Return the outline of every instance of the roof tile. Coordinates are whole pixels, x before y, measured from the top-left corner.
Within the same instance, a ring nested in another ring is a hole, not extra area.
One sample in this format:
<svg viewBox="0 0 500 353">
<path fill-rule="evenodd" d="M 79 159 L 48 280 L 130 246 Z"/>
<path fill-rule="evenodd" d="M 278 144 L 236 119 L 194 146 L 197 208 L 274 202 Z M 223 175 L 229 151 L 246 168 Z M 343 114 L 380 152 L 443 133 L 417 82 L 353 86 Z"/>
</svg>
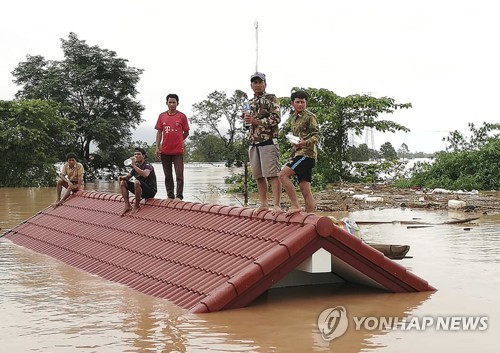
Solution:
<svg viewBox="0 0 500 353">
<path fill-rule="evenodd" d="M 121 216 L 124 205 L 121 195 L 83 191 L 75 194 L 57 209 L 46 208 L 7 233 L 5 237 L 18 244 L 58 259 L 76 267 L 131 287 L 147 294 L 165 298 L 193 312 L 214 311 L 246 305 L 319 248 L 323 247 L 393 292 L 433 290 L 426 282 L 334 225 L 330 219 L 309 214 L 297 214 L 288 218 L 285 213 L 260 212 L 255 218 L 251 208 L 150 199 L 144 201 L 138 213 Z"/>
</svg>

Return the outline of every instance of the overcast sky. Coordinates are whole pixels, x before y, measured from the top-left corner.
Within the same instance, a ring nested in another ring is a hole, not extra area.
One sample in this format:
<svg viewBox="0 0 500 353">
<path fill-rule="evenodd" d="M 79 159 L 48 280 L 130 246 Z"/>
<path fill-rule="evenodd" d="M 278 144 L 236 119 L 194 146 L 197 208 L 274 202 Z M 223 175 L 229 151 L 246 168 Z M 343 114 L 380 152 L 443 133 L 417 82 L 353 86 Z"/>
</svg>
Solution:
<svg viewBox="0 0 500 353">
<path fill-rule="evenodd" d="M 79 1 L 57 0 L 15 0 L 2 5 L 0 73 L 0 99 L 11 100 L 18 89 L 12 82 L 11 71 L 29 55 L 41 55 L 50 60 L 62 60 L 61 38 L 67 39 L 70 32 L 76 33 L 79 39 L 102 48 L 116 51 L 118 56 L 130 60 L 128 65 L 145 70 L 138 85 L 139 99 L 146 108 L 143 114 L 144 121 L 133 137 L 153 144 L 155 134 L 154 125 L 160 112 L 165 111 L 165 94 L 176 93 L 180 96 L 179 110 L 191 116 L 193 104 L 205 99 L 209 93 L 218 90 L 231 94 L 238 88 L 251 93 L 249 78 L 256 66 L 255 20 L 259 26 L 258 69 L 268 76 L 267 91 L 278 96 L 289 96 L 291 87 L 298 86 L 328 89 L 342 96 L 360 93 L 392 97 L 399 103 L 412 102 L 413 108 L 386 117 L 410 128 L 411 133 L 375 134 L 374 148 L 389 140 L 397 150 L 404 141 L 411 151 L 433 152 L 444 149 L 443 137 L 453 130 L 468 132 L 467 123 L 499 122 L 500 82 L 499 7 L 496 1 L 455 1 L 423 0 L 414 2 L 395 0 L 311 1 L 235 0 L 95 0 Z M 362 136 L 358 142 L 367 142 Z"/>
</svg>

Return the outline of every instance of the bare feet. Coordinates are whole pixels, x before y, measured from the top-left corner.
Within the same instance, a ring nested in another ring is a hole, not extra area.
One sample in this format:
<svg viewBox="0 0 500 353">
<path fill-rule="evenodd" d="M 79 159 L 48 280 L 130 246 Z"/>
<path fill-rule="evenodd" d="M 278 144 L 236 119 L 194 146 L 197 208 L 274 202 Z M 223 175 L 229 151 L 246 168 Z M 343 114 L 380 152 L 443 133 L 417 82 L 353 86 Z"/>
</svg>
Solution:
<svg viewBox="0 0 500 353">
<path fill-rule="evenodd" d="M 282 211 L 281 207 L 279 206 L 273 206 L 272 211 L 272 213 L 273 215 L 277 213 Z"/>
<path fill-rule="evenodd" d="M 175 202 L 177 202 L 175 203 L 182 201 L 180 198 L 176 198 L 172 201 Z"/>
<path fill-rule="evenodd" d="M 59 200 L 57 201 L 55 201 L 52 205 L 53 208 L 56 208 L 61 205 L 61 201 Z"/>
<path fill-rule="evenodd" d="M 126 215 L 124 214 L 132 210 L 132 207 L 130 205 L 126 205 L 122 213 L 121 212 L 121 216 Z"/>
<path fill-rule="evenodd" d="M 133 214 L 137 213 L 140 209 L 140 207 L 138 206 L 136 207 L 135 205 L 131 210 L 130 214 Z"/>
<path fill-rule="evenodd" d="M 287 218 L 288 217 L 292 217 L 291 216 L 297 213 L 300 213 L 301 212 L 301 208 L 291 207 L 290 207 L 286 213 Z"/>
<path fill-rule="evenodd" d="M 260 212 L 269 210 L 269 208 L 265 206 L 259 206 L 258 208 L 254 209 L 253 214 L 253 216 L 257 216 Z"/>
</svg>

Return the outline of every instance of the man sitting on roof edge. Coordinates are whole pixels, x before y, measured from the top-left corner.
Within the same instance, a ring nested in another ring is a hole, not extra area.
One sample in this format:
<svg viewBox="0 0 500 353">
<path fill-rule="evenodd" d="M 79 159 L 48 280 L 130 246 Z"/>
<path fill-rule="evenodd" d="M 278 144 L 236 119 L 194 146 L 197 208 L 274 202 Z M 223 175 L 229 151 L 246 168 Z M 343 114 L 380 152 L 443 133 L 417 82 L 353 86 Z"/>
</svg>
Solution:
<svg viewBox="0 0 500 353">
<path fill-rule="evenodd" d="M 131 214 L 135 213 L 140 209 L 139 205 L 141 198 L 147 199 L 155 196 L 157 192 L 157 180 L 153 166 L 144 160 L 147 158 L 146 151 L 142 148 L 137 147 L 133 156 L 131 165 L 132 169 L 127 175 L 118 177 L 121 193 L 125 202 L 125 206 L 122 215 L 131 210 Z M 132 207 L 129 200 L 129 191 L 133 193 L 135 196 L 134 206 Z M 133 177 L 135 178 L 134 182 L 129 181 Z"/>
</svg>

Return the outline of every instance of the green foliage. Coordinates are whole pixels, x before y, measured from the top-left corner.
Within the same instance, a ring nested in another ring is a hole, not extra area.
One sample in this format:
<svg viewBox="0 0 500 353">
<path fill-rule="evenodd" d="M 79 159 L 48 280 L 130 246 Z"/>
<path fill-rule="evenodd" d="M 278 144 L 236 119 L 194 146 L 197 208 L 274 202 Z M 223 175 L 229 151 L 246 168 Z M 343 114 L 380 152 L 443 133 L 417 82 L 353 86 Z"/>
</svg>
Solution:
<svg viewBox="0 0 500 353">
<path fill-rule="evenodd" d="M 12 73 L 15 78 L 14 82 L 23 87 L 17 92 L 16 97 L 26 99 L 39 99 L 59 102 L 58 113 L 76 124 L 76 133 L 73 139 L 73 143 L 78 145 L 78 154 L 86 159 L 90 164 L 90 146 L 92 142 L 103 152 L 118 146 L 125 146 L 130 142 L 131 132 L 141 121 L 141 112 L 145 109 L 136 99 L 137 92 L 136 87 L 142 70 L 127 66 L 127 60 L 117 57 L 115 52 L 86 44 L 86 42 L 78 39 L 76 34 L 70 32 L 68 40 L 61 39 L 64 59 L 60 61 L 46 60 L 41 56 L 34 56 L 28 55 L 26 61 L 19 63 Z M 115 164 L 121 162 L 116 159 Z"/>
<path fill-rule="evenodd" d="M 380 153 L 381 157 L 386 159 L 387 160 L 397 160 L 397 153 L 394 148 L 390 142 L 386 142 L 380 146 Z"/>
<path fill-rule="evenodd" d="M 455 131 L 450 134 L 448 141 L 452 141 L 453 152 L 441 152 L 437 154 L 434 163 L 417 164 L 413 169 L 411 178 L 397 181 L 396 185 L 405 187 L 410 186 L 420 186 L 428 188 L 446 188 L 454 190 L 462 189 L 469 190 L 500 190 L 500 141 L 498 133 L 492 133 L 500 128 L 500 124 L 488 124 L 484 123 L 483 128 L 476 130 L 473 124 L 469 124 L 472 134 L 469 142 L 460 134 Z"/>
<path fill-rule="evenodd" d="M 89 162 L 85 163 L 86 173 L 86 179 L 90 180 L 101 179 L 109 179 L 116 180 L 119 174 L 124 172 L 126 169 L 123 164 L 123 161 L 133 155 L 135 147 L 142 147 L 146 149 L 148 158 L 152 158 L 154 161 L 154 152 L 150 155 L 148 145 L 145 143 L 132 143 L 130 141 L 110 147 L 104 150 L 99 149 L 92 154 Z"/>
<path fill-rule="evenodd" d="M 0 101 L 0 152 L 2 156 L 1 163 L 0 186 L 20 187 L 35 186 L 48 186 L 55 185 L 56 170 L 54 164 L 59 160 L 57 156 L 63 152 L 65 146 L 69 146 L 74 128 L 74 123 L 58 114 L 58 107 L 55 103 L 38 100 L 24 100 L 22 101 Z"/>
<path fill-rule="evenodd" d="M 379 153 L 375 150 L 368 148 L 368 144 L 361 144 L 358 146 L 349 146 L 349 150 L 348 152 L 350 156 L 351 161 L 370 161 L 368 160 L 379 158 Z"/>
<path fill-rule="evenodd" d="M 477 129 L 473 123 L 468 123 L 469 130 L 471 131 L 471 135 L 469 139 L 460 132 L 456 130 L 451 132 L 448 137 L 442 139 L 447 142 L 447 151 L 458 151 L 477 150 L 483 146 L 491 139 L 496 139 L 500 138 L 500 132 L 495 130 L 500 130 L 500 124 L 496 123 L 492 124 L 492 123 L 483 122 L 483 125 Z"/>
<path fill-rule="evenodd" d="M 243 162 L 248 159 L 248 155 L 247 150 L 248 146 L 246 140 L 242 138 L 235 140 L 231 148 L 226 147 L 222 139 L 218 136 L 212 133 L 197 130 L 190 137 L 186 144 L 186 148 L 189 152 L 189 161 L 200 162 L 218 162 L 225 161 L 228 167 L 233 165 L 242 166 Z"/>
<path fill-rule="evenodd" d="M 205 131 L 200 131 L 196 130 L 193 135 L 190 136 L 188 144 L 189 144 L 191 149 L 190 158 L 192 161 L 203 162 L 218 162 L 223 161 L 226 153 L 226 147 L 223 140 L 219 137 L 215 135 Z"/>
<path fill-rule="evenodd" d="M 312 177 L 311 186 L 312 191 L 321 191 L 326 189 L 327 185 L 326 177 L 322 174 L 314 172 Z M 296 178 L 293 179 L 296 181 Z M 298 183 L 295 184 L 298 186 Z"/>
</svg>

